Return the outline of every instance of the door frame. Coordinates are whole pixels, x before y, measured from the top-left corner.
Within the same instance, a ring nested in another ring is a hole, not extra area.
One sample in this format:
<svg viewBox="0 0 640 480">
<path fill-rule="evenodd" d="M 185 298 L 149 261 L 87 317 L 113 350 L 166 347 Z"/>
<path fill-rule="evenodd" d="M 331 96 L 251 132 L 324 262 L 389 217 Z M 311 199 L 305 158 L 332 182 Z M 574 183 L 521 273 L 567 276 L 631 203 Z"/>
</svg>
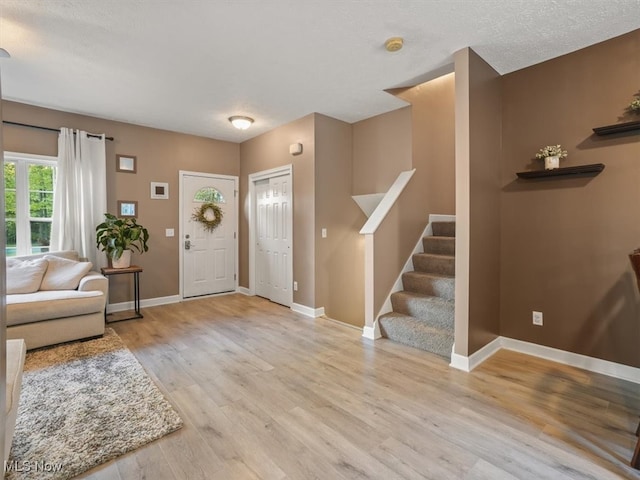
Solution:
<svg viewBox="0 0 640 480">
<path fill-rule="evenodd" d="M 234 227 L 234 257 L 235 273 L 234 290 L 238 292 L 239 252 L 239 237 L 238 233 L 239 219 L 239 198 L 238 191 L 239 177 L 227 175 L 210 173 L 179 170 L 179 226 L 178 231 L 179 267 L 179 295 L 182 301 L 192 299 L 190 298 L 185 299 L 184 294 L 184 274 L 183 270 L 184 266 L 183 229 L 183 183 L 185 176 L 195 176 L 234 181 L 234 190 L 235 204 L 234 213 L 236 221 Z M 221 294 L 211 294 L 211 296 L 219 295 Z M 203 297 L 194 297 L 198 299 Z"/>
<path fill-rule="evenodd" d="M 256 254 L 255 250 L 257 226 L 255 182 L 264 180 L 284 175 L 289 174 L 291 182 L 291 191 L 290 198 L 291 206 L 287 220 L 289 229 L 291 233 L 291 258 L 289 275 L 292 285 L 290 285 L 291 297 L 291 304 L 293 304 L 293 257 L 294 253 L 293 230 L 293 216 L 294 202 L 293 187 L 294 181 L 292 164 L 282 166 L 254 173 L 248 175 L 249 197 L 249 209 L 248 214 L 249 236 L 249 295 L 255 295 L 256 269 Z"/>
</svg>

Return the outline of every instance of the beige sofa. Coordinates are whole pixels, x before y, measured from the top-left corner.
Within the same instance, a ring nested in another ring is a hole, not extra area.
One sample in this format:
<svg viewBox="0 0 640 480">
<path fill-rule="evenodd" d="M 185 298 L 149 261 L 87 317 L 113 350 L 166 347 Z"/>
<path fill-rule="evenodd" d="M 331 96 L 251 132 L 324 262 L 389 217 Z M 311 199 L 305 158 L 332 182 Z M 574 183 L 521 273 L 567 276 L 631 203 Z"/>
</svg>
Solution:
<svg viewBox="0 0 640 480">
<path fill-rule="evenodd" d="M 92 266 L 90 262 L 80 262 L 76 251 L 64 251 L 18 257 L 7 257 L 7 339 L 24 339 L 28 350 L 64 342 L 103 335 L 105 326 L 104 315 L 108 292 L 108 279 L 101 274 L 91 270 Z"/>
</svg>

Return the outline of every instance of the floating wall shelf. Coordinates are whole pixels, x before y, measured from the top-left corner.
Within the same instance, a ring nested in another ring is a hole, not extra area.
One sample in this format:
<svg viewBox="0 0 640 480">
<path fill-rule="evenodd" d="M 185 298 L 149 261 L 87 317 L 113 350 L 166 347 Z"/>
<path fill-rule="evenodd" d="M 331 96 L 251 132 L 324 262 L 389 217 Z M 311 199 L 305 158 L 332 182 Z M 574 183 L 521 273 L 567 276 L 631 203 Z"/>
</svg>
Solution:
<svg viewBox="0 0 640 480">
<path fill-rule="evenodd" d="M 516 173 L 519 178 L 526 179 L 547 178 L 552 177 L 583 176 L 594 176 L 600 173 L 605 168 L 604 164 L 598 163 L 600 164 L 594 164 L 559 168 L 550 170 L 530 171 L 520 172 Z"/>
<path fill-rule="evenodd" d="M 598 127 L 593 128 L 594 133 L 599 136 L 608 135 L 619 133 L 636 131 L 640 133 L 640 121 L 633 121 L 629 122 Z"/>
</svg>

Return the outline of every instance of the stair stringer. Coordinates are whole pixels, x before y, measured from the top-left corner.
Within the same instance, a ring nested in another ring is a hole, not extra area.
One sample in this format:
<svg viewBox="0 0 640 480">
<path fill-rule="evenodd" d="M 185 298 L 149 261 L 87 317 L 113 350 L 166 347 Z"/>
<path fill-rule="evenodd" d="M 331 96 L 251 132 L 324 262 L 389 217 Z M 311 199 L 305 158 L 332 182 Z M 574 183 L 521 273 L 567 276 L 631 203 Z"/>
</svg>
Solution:
<svg viewBox="0 0 640 480">
<path fill-rule="evenodd" d="M 433 236 L 433 231 L 432 224 L 435 222 L 456 222 L 456 215 L 434 214 L 429 215 L 428 223 L 423 232 L 420 236 L 413 251 L 409 256 L 402 270 L 398 276 L 383 305 L 375 318 L 374 327 L 377 332 L 379 329 L 378 320 L 380 316 L 393 311 L 391 300 L 392 294 L 403 290 L 404 289 L 402 280 L 403 274 L 414 270 L 412 258 L 414 254 L 420 253 L 424 253 L 423 238 L 429 236 Z"/>
</svg>

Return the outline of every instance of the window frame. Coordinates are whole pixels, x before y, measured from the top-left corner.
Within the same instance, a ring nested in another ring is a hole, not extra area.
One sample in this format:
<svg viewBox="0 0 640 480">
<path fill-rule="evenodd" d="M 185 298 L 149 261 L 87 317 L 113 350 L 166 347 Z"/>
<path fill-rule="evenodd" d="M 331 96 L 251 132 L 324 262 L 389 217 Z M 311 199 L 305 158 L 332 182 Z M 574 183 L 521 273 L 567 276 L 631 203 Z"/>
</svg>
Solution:
<svg viewBox="0 0 640 480">
<path fill-rule="evenodd" d="M 16 226 L 16 249 L 15 256 L 29 255 L 32 254 L 31 233 L 31 221 L 52 221 L 52 219 L 45 219 L 38 217 L 31 217 L 30 204 L 29 173 L 29 165 L 42 165 L 54 167 L 53 190 L 53 194 L 55 199 L 55 191 L 57 170 L 58 164 L 58 157 L 33 154 L 5 151 L 3 159 L 3 169 L 6 162 L 16 163 L 16 180 L 16 216 L 15 220 Z M 6 235 L 6 226 L 5 231 L 2 235 Z"/>
</svg>

